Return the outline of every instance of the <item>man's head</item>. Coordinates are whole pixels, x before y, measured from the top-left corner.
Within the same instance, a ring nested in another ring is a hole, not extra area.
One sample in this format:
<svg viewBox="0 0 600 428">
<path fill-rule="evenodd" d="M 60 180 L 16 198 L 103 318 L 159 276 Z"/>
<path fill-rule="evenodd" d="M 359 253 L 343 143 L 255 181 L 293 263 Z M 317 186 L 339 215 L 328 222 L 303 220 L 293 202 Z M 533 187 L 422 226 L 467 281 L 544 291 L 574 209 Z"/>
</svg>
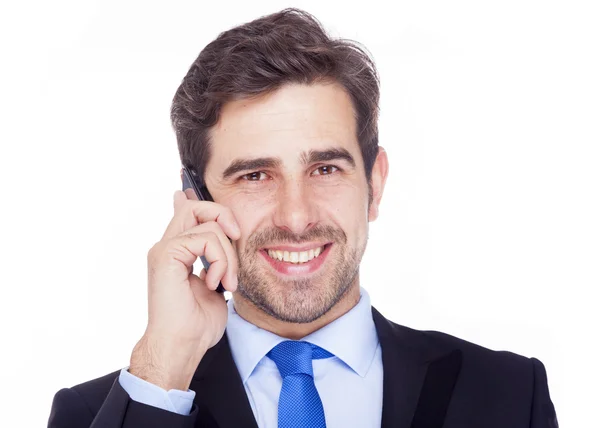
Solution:
<svg viewBox="0 0 600 428">
<path fill-rule="evenodd" d="M 231 207 L 241 227 L 242 237 L 234 244 L 240 260 L 238 294 L 269 315 L 281 321 L 307 323 L 319 318 L 341 300 L 353 286 L 358 287 L 358 267 L 367 242 L 368 222 L 375 219 L 387 172 L 387 157 L 378 145 L 377 121 L 379 92 L 377 75 L 373 63 L 362 50 L 350 42 L 330 39 L 316 20 L 305 12 L 289 9 L 224 32 L 201 52 L 181 84 L 173 100 L 172 117 L 182 161 L 196 170 L 216 202 Z"/>
</svg>

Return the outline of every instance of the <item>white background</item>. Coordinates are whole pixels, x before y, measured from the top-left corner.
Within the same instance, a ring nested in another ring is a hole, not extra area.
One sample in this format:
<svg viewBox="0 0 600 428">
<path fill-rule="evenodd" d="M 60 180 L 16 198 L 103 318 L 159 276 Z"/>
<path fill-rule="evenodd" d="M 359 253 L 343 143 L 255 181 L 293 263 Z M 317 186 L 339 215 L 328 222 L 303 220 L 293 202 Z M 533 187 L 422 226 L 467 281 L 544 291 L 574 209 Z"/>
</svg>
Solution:
<svg viewBox="0 0 600 428">
<path fill-rule="evenodd" d="M 600 15 L 596 1 L 524 1 L 304 2 L 98 1 L 76 1 L 11 3 L 0 10 L 1 163 L 0 426 L 45 427 L 54 392 L 125 367 L 146 322 L 146 252 L 161 235 L 172 214 L 172 193 L 180 187 L 178 153 L 169 120 L 170 99 L 200 50 L 223 30 L 292 5 L 313 13 L 335 35 L 358 40 L 372 52 L 381 76 L 380 144 L 388 150 L 391 168 L 379 220 L 372 224 L 369 245 L 361 269 L 362 285 L 369 290 L 374 306 L 390 319 L 413 328 L 441 330 L 488 347 L 540 358 L 547 368 L 551 393 L 562 427 L 581 427 L 595 424 L 599 397 L 597 288 L 600 284 L 599 122 L 600 112 Z"/>
</svg>

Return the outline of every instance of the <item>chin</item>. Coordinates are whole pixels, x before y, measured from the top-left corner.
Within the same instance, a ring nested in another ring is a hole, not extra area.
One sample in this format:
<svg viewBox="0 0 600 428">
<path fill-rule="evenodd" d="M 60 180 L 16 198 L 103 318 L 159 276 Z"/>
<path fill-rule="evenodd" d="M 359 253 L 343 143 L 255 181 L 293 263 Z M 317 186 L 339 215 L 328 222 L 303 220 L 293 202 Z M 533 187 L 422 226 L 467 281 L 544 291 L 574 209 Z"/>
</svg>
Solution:
<svg viewBox="0 0 600 428">
<path fill-rule="evenodd" d="M 298 279 L 282 280 L 280 277 L 266 282 L 262 281 L 252 288 L 245 285 L 249 282 L 239 281 L 238 290 L 242 296 L 251 302 L 258 308 L 273 318 L 284 322 L 305 324 L 315 321 L 327 313 L 346 295 L 353 281 L 342 286 L 338 281 L 338 287 L 331 285 L 336 283 L 329 278 L 323 280 L 302 278 Z"/>
</svg>

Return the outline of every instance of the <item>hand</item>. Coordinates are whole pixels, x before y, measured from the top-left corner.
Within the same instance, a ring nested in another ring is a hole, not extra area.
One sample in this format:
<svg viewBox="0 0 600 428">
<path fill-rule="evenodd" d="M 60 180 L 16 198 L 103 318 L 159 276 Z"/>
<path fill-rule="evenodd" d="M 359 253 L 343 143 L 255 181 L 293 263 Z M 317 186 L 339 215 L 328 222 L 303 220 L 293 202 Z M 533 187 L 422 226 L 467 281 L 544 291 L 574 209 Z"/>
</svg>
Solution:
<svg viewBox="0 0 600 428">
<path fill-rule="evenodd" d="M 240 230 L 231 209 L 213 202 L 189 200 L 184 192 L 178 190 L 174 195 L 174 215 L 163 236 L 148 252 L 148 323 L 145 333 L 132 352 L 129 372 L 167 390 L 174 389 L 187 390 L 198 364 L 208 349 L 216 344 L 223 336 L 227 320 L 227 306 L 223 295 L 215 291 L 221 281 L 225 289 L 234 292 L 237 287 L 238 260 L 235 251 L 227 236 L 235 240 L 240 239 Z M 211 263 L 208 273 L 203 269 L 199 276 L 192 274 L 193 264 L 202 255 Z"/>
</svg>

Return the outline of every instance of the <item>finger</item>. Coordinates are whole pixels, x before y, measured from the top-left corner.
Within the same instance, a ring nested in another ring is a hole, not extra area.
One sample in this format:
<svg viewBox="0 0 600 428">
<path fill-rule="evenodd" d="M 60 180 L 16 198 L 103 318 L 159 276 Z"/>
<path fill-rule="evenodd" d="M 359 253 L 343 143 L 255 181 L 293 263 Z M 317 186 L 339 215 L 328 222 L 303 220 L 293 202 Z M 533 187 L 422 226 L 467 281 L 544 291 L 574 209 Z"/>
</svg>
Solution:
<svg viewBox="0 0 600 428">
<path fill-rule="evenodd" d="M 188 200 L 198 200 L 198 198 L 195 192 L 192 188 L 188 188 L 184 190 L 185 195 Z"/>
<path fill-rule="evenodd" d="M 170 240 L 166 250 L 169 255 L 176 260 L 184 264 L 189 268 L 196 261 L 198 257 L 204 256 L 210 264 L 208 271 L 205 278 L 205 282 L 210 289 L 215 290 L 222 278 L 226 275 L 228 262 L 226 254 L 218 237 L 212 232 L 204 232 L 200 233 L 185 233 Z M 227 282 L 228 287 L 232 287 L 228 280 Z"/>
<path fill-rule="evenodd" d="M 197 302 L 204 302 L 213 301 L 217 304 L 224 304 L 218 301 L 225 302 L 225 297 L 223 294 L 214 292 L 207 287 L 205 281 L 195 275 L 191 275 L 189 281 L 190 287 L 195 297 Z"/>
<path fill-rule="evenodd" d="M 225 234 L 235 240 L 239 239 L 241 235 L 240 229 L 231 209 L 222 205 L 213 202 L 205 201 L 196 201 L 186 200 L 176 207 L 177 211 L 167 227 L 163 237 L 169 239 L 197 225 L 211 221 L 217 222 L 221 227 Z"/>
<path fill-rule="evenodd" d="M 228 267 L 226 276 L 222 280 L 224 286 L 230 291 L 233 289 L 237 288 L 238 262 L 236 251 L 227 237 L 222 230 L 219 224 L 213 221 L 211 221 L 194 227 L 183 233 L 186 234 L 199 234 L 205 232 L 212 232 L 218 237 L 222 247 L 224 249 L 228 262 Z"/>
<path fill-rule="evenodd" d="M 174 193 L 173 198 L 173 203 L 174 213 L 178 212 L 182 204 L 184 204 L 187 199 L 188 199 L 186 195 L 183 191 L 179 190 L 178 190 Z"/>
</svg>

